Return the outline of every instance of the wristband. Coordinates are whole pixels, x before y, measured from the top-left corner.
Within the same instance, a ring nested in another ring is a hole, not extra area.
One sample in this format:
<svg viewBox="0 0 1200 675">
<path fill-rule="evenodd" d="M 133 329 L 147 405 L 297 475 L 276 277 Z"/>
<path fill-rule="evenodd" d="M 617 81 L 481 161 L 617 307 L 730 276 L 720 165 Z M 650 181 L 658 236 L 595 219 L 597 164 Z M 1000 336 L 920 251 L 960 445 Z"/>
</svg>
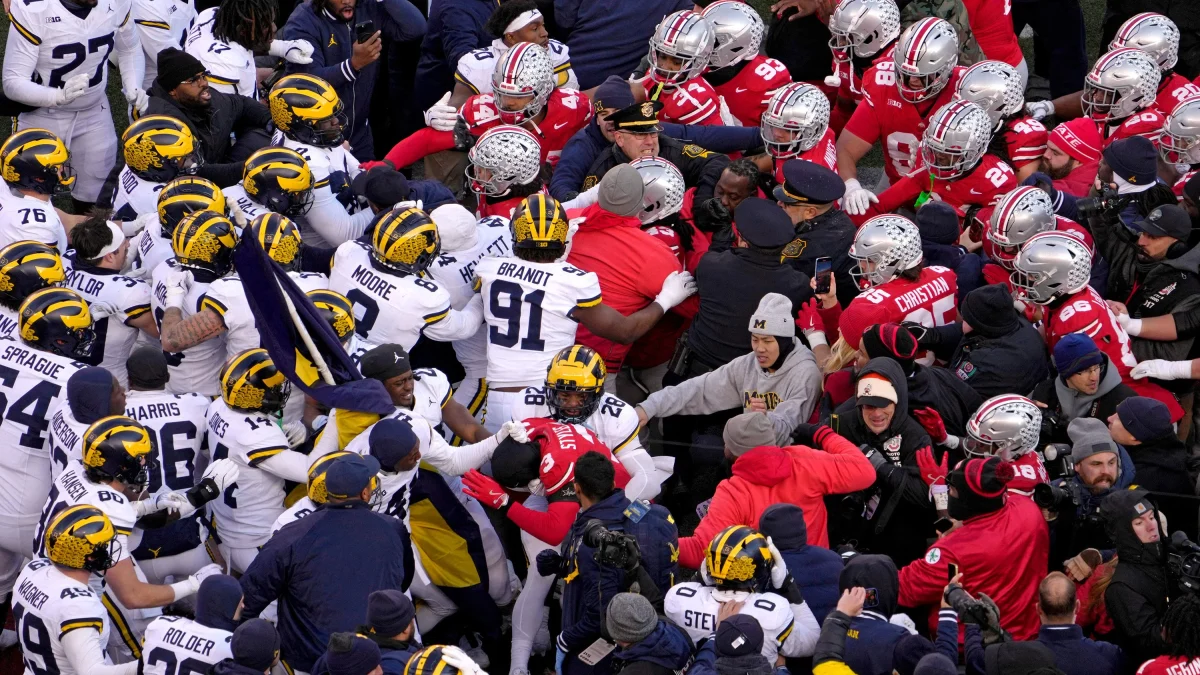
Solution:
<svg viewBox="0 0 1200 675">
<path fill-rule="evenodd" d="M 949 449 L 956 449 L 960 446 L 961 440 L 959 437 L 953 435 L 947 434 L 946 438 L 940 445 Z"/>
<path fill-rule="evenodd" d="M 198 586 L 193 577 L 188 577 L 185 580 L 168 585 L 174 594 L 174 601 L 189 597 L 197 592 Z"/>
<path fill-rule="evenodd" d="M 201 482 L 192 488 L 187 490 L 185 494 L 188 500 L 194 507 L 199 508 L 211 501 L 215 499 L 220 495 L 220 491 L 212 478 L 204 478 Z"/>
<path fill-rule="evenodd" d="M 828 345 L 827 338 L 824 331 L 814 330 L 804 332 L 805 337 L 809 343 L 811 349 L 817 346 Z"/>
<path fill-rule="evenodd" d="M 1125 322 L 1125 330 L 1128 335 L 1136 337 L 1141 333 L 1143 322 L 1143 320 L 1131 318 Z"/>
<path fill-rule="evenodd" d="M 948 509 L 948 486 L 944 484 L 930 486 L 930 491 L 932 495 L 936 510 L 940 511 L 944 511 Z"/>
</svg>

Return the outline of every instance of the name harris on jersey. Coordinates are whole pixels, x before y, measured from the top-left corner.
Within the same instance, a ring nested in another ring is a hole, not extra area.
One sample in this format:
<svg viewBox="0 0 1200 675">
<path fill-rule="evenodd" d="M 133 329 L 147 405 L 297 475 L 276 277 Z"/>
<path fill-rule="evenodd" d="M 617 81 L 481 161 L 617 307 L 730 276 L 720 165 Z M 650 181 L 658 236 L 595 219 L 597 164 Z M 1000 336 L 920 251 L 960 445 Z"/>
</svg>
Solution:
<svg viewBox="0 0 1200 675">
<path fill-rule="evenodd" d="M 165 419 L 181 416 L 181 411 L 177 402 L 166 402 L 162 403 L 146 404 L 126 407 L 125 415 L 138 420 Z"/>
</svg>

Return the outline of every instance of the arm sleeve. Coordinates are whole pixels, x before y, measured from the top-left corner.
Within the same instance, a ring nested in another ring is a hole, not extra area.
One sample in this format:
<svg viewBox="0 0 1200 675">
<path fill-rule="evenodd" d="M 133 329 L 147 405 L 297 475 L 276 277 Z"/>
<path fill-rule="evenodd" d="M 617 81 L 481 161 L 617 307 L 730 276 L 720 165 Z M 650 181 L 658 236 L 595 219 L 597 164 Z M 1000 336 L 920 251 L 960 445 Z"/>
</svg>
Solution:
<svg viewBox="0 0 1200 675">
<path fill-rule="evenodd" d="M 221 188 L 230 187 L 240 182 L 244 169 L 244 162 L 231 162 L 225 163 L 204 164 L 197 168 L 196 175 L 211 181 Z"/>
<path fill-rule="evenodd" d="M 805 657 L 814 655 L 821 633 L 821 629 L 806 601 L 800 604 L 790 605 L 794 620 L 793 624 L 780 649 L 780 653 L 787 657 Z"/>
<path fill-rule="evenodd" d="M 364 209 L 351 216 L 327 187 L 321 187 L 314 190 L 315 201 L 304 220 L 327 242 L 344 242 L 360 237 L 375 216 L 370 209 Z"/>
<path fill-rule="evenodd" d="M 3 61 L 3 87 L 5 95 L 14 101 L 37 107 L 51 107 L 56 105 L 59 90 L 31 81 L 35 73 L 41 39 L 23 26 L 28 19 L 10 14 L 12 28 L 8 33 Z"/>
<path fill-rule="evenodd" d="M 139 661 L 134 661 L 118 665 L 105 665 L 104 649 L 100 642 L 100 632 L 90 629 L 72 630 L 61 637 L 60 641 L 69 663 L 76 672 L 91 675 L 133 675 L 138 672 Z"/>
<path fill-rule="evenodd" d="M 927 563 L 925 556 L 910 563 L 899 571 L 900 588 L 898 604 L 905 607 L 918 607 L 922 605 L 939 603 L 946 585 L 948 564 L 953 561 L 945 548 L 941 548 L 937 563 Z"/>
<path fill-rule="evenodd" d="M 415 132 L 395 145 L 386 155 L 384 159 L 398 169 L 408 166 L 430 154 L 453 149 L 454 145 L 454 137 L 452 131 L 439 131 L 426 127 Z"/>
<path fill-rule="evenodd" d="M 142 87 L 145 76 L 145 58 L 142 51 L 139 35 L 131 15 L 127 15 L 123 24 L 116 32 L 115 44 L 123 91 L 130 91 Z"/>
<path fill-rule="evenodd" d="M 427 324 L 423 331 L 424 335 L 432 339 L 449 342 L 469 338 L 475 334 L 483 323 L 482 299 L 479 295 L 475 295 L 462 310 L 450 309 L 445 317 L 431 324 Z"/>
<path fill-rule="evenodd" d="M 781 446 L 789 445 L 792 434 L 798 424 L 810 418 L 820 395 L 820 376 L 814 365 L 811 376 L 804 376 L 791 391 L 781 392 L 784 396 L 783 400 L 776 405 L 775 409 L 767 412 L 776 433 L 777 444 Z"/>
<path fill-rule="evenodd" d="M 264 129 L 273 121 L 268 107 L 260 102 L 245 96 L 239 96 L 240 108 L 239 114 L 235 122 L 235 129 Z"/>
<path fill-rule="evenodd" d="M 600 618 L 603 614 L 608 602 L 621 590 L 619 581 L 624 575 L 623 571 L 605 567 L 598 567 L 590 560 L 584 563 L 580 560 L 581 578 L 586 578 L 591 581 L 578 590 L 583 600 L 584 609 L 579 620 L 563 630 L 558 639 L 559 646 L 568 652 L 578 652 L 586 648 L 600 636 Z M 588 569 L 583 569 L 586 563 Z"/>
<path fill-rule="evenodd" d="M 655 392 L 639 405 L 650 418 L 678 415 L 696 415 L 707 414 L 736 407 L 743 405 L 740 387 L 733 380 L 732 369 L 739 364 L 737 359 L 717 369 Z M 751 354 L 738 359 L 754 358 Z"/>
<path fill-rule="evenodd" d="M 653 459 L 636 438 L 616 456 L 622 465 L 631 474 L 631 479 L 624 489 L 626 496 L 632 500 L 652 500 L 659 494 L 662 482 L 670 476 L 659 471 L 654 463 Z"/>
<path fill-rule="evenodd" d="M 278 598 L 280 589 L 287 585 L 284 573 L 290 548 L 281 535 L 276 533 L 261 549 L 253 562 L 240 579 L 240 583 L 243 594 L 243 619 L 256 618 L 270 603 Z"/>
<path fill-rule="evenodd" d="M 717 675 L 715 664 L 716 657 L 715 650 L 715 640 L 709 639 L 704 641 L 694 655 L 694 659 L 691 665 L 686 672 L 686 675 Z"/>
<path fill-rule="evenodd" d="M 911 207 L 922 191 L 922 178 L 927 178 L 927 172 L 921 170 L 912 174 L 904 176 L 878 196 L 880 202 L 871 205 L 866 214 L 855 218 L 856 222 L 868 219 L 875 216 L 893 212 L 903 206 Z"/>
<path fill-rule="evenodd" d="M 849 616 L 838 610 L 833 610 L 826 618 L 820 631 L 820 637 L 817 643 L 813 661 L 815 666 L 828 662 L 844 662 L 846 637 L 852 621 Z"/>
<path fill-rule="evenodd" d="M 311 64 L 296 64 L 288 62 L 286 66 L 287 72 L 303 72 L 311 74 L 325 80 L 336 89 L 355 81 L 358 73 L 351 67 L 350 58 L 331 63 L 326 63 L 324 53 L 320 46 L 324 43 L 323 36 L 308 32 L 298 21 L 289 20 L 280 32 L 280 39 L 295 40 L 306 40 L 314 47 Z M 293 17 L 299 17 L 297 12 Z"/>
<path fill-rule="evenodd" d="M 812 475 L 820 481 L 821 488 L 825 494 L 844 494 L 866 489 L 876 481 L 876 473 L 870 463 L 856 445 L 827 426 L 823 425 L 813 434 L 816 442 L 825 453 L 824 457 L 817 455 L 822 461 L 812 463 Z"/>
<path fill-rule="evenodd" d="M 1200 331 L 1200 305 L 1196 305 L 1191 308 L 1172 315 L 1174 319 L 1175 323 L 1177 339 L 1185 339 L 1195 337 Z"/>
<path fill-rule="evenodd" d="M 957 664 L 959 659 L 958 640 L 958 620 L 956 612 L 952 609 L 943 608 L 939 612 L 936 637 L 934 645 L 937 652 L 943 654 Z"/>
<path fill-rule="evenodd" d="M 1109 263 L 1110 274 L 1115 278 L 1128 279 L 1135 279 L 1136 265 L 1136 252 L 1135 247 L 1120 230 L 1127 229 L 1119 222 L 1110 222 L 1102 217 L 1088 218 L 1085 224 L 1092 233 L 1097 250 Z"/>
<path fill-rule="evenodd" d="M 513 503 L 509 508 L 507 515 L 519 528 L 540 540 L 553 546 L 558 546 L 566 536 L 579 510 L 579 503 L 571 501 L 551 502 L 545 512 L 534 511 L 519 503 Z"/>
<path fill-rule="evenodd" d="M 742 152 L 762 146 L 759 127 L 740 127 L 697 125 L 684 125 L 664 122 L 662 133 L 667 136 L 698 145 L 712 151 L 722 153 Z"/>
<path fill-rule="evenodd" d="M 425 17 L 421 13 L 409 0 L 379 0 L 383 10 L 383 15 L 387 20 L 381 22 L 384 35 L 395 41 L 405 41 L 414 40 L 423 36 L 427 26 Z"/>
<path fill-rule="evenodd" d="M 258 463 L 257 467 L 286 480 L 301 483 L 307 483 L 307 473 L 309 466 L 309 456 L 290 450 L 283 450 Z"/>
<path fill-rule="evenodd" d="M 173 34 L 168 23 L 158 17 L 147 14 L 133 17 L 134 22 L 143 28 L 139 33 L 140 46 L 147 59 L 155 60 L 160 52 L 168 48 L 180 49 L 179 42 Z M 154 7 L 153 3 L 138 3 L 134 8 L 135 12 L 146 11 Z"/>
<path fill-rule="evenodd" d="M 427 452 L 423 453 L 422 459 L 444 474 L 456 476 L 461 475 L 472 469 L 478 468 L 490 459 L 499 442 L 494 436 L 485 439 L 475 444 L 453 447 L 448 444 L 440 434 L 435 432 L 431 436 L 431 442 Z"/>
</svg>

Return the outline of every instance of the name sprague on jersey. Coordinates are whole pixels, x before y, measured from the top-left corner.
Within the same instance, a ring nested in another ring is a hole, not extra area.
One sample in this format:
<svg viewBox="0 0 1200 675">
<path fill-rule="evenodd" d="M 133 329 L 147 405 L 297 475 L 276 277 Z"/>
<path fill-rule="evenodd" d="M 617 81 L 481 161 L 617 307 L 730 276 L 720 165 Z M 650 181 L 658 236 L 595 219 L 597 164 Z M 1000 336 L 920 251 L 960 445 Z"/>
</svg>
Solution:
<svg viewBox="0 0 1200 675">
<path fill-rule="evenodd" d="M 20 365 L 51 378 L 57 378 L 65 366 L 39 355 L 35 351 L 14 345 L 8 345 L 0 355 L 0 359 L 6 363 Z"/>
</svg>

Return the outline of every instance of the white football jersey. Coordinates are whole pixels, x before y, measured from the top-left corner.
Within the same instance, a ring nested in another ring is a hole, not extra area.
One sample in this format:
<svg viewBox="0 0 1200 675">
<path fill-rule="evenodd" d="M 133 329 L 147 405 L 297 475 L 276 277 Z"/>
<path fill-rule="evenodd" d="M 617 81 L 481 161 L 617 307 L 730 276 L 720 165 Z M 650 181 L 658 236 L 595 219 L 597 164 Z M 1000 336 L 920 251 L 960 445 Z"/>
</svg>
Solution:
<svg viewBox="0 0 1200 675">
<path fill-rule="evenodd" d="M 61 89 L 70 77 L 82 74 L 90 75 L 85 92 L 73 101 L 54 108 L 66 112 L 77 112 L 99 107 L 106 95 L 109 58 L 116 49 L 118 31 L 129 26 L 132 0 L 102 0 L 83 18 L 79 18 L 57 1 L 22 0 L 9 6 L 12 25 L 8 38 L 8 50 L 25 49 L 26 45 L 33 45 L 37 51 L 37 61 L 33 80 L 52 89 Z"/>
<path fill-rule="evenodd" d="M 317 505 L 307 496 L 304 496 L 280 514 L 273 523 L 271 529 L 272 536 L 276 533 L 283 527 L 291 523 L 296 522 L 310 515 L 317 509 Z"/>
<path fill-rule="evenodd" d="M 18 331 L 19 325 L 18 317 L 16 312 L 5 307 L 0 306 L 0 338 L 11 337 L 15 339 L 19 337 Z"/>
<path fill-rule="evenodd" d="M 609 393 L 603 393 L 596 411 L 581 425 L 592 431 L 600 442 L 609 448 L 615 456 L 623 451 L 643 448 L 638 438 L 639 420 L 634 408 L 619 398 Z M 528 387 L 524 391 L 523 399 L 513 405 L 511 415 L 514 420 L 519 421 L 531 418 L 542 418 L 553 419 L 550 409 L 546 402 L 546 390 L 542 387 Z"/>
<path fill-rule="evenodd" d="M 200 451 L 204 446 L 206 413 L 210 403 L 208 398 L 195 393 L 173 394 L 164 390 L 156 391 L 127 391 L 125 415 L 141 423 L 152 437 L 158 450 L 158 470 L 150 474 L 149 492 L 154 495 L 193 487 L 195 480 L 195 470 Z"/>
<path fill-rule="evenodd" d="M 695 644 L 714 635 L 717 624 L 717 615 L 721 603 L 712 595 L 717 589 L 693 581 L 674 585 L 667 593 L 664 600 L 664 614 L 688 633 Z M 749 593 L 739 614 L 746 614 L 756 618 L 763 629 L 764 637 L 762 653 L 769 663 L 774 663 L 778 653 L 784 646 L 792 632 L 795 620 L 792 610 L 786 599 L 774 593 Z"/>
<path fill-rule="evenodd" d="M 0 185 L 0 249 L 21 240 L 38 241 L 57 248 L 61 256 L 68 248 L 65 230 L 51 201 L 43 201 L 35 197 L 23 195 L 10 189 L 5 185 Z"/>
<path fill-rule="evenodd" d="M 413 370 L 414 380 L 414 403 L 413 408 L 407 411 L 428 421 L 430 425 L 435 427 L 442 423 L 442 409 L 451 400 L 453 392 L 451 385 L 446 375 L 437 369 L 429 368 L 421 368 Z"/>
<path fill-rule="evenodd" d="M 70 462 L 52 483 L 43 510 L 33 545 L 36 556 L 45 556 L 45 529 L 57 514 L 68 507 L 83 504 L 95 507 L 103 512 L 112 523 L 120 549 L 114 563 L 128 558 L 138 542 L 131 541 L 137 517 L 134 507 L 123 494 L 105 484 L 93 483 L 87 479 L 83 465 L 77 460 Z M 93 589 L 101 589 L 104 577 L 94 576 Z"/>
<path fill-rule="evenodd" d="M 492 94 L 492 76 L 498 63 L 511 48 L 503 43 L 502 39 L 496 39 L 487 47 L 473 50 L 460 57 L 455 73 L 455 80 L 464 84 L 475 94 Z M 578 81 L 570 63 L 569 48 L 564 44 L 551 38 L 546 46 L 555 76 L 555 86 L 561 88 L 578 89 Z"/>
<path fill-rule="evenodd" d="M 88 365 L 54 354 L 37 350 L 11 338 L 2 338 L 0 342 L 0 394 L 4 395 L 7 405 L 0 427 L 0 446 L 6 449 L 0 453 L 0 512 L 25 524 L 37 523 L 45 503 L 51 482 L 51 448 L 49 443 L 50 411 L 66 397 L 66 383 L 70 376 Z"/>
<path fill-rule="evenodd" d="M 167 384 L 167 391 L 180 394 L 196 392 L 209 397 L 219 396 L 219 372 L 225 361 L 225 335 L 220 335 L 178 353 L 166 354 L 170 379 Z M 153 271 L 151 305 L 160 331 L 165 310 L 167 273 L 178 264 L 173 257 L 159 264 Z M 205 308 L 204 298 L 210 284 L 193 279 L 186 295 L 182 309 L 182 317 L 186 319 Z"/>
<path fill-rule="evenodd" d="M 141 331 L 127 322 L 147 315 L 151 310 L 150 301 L 150 286 L 146 281 L 120 275 L 117 271 L 91 267 L 77 266 L 67 271 L 64 286 L 74 289 L 89 303 L 100 302 L 113 304 L 121 313 L 95 321 L 94 328 L 98 337 L 92 353 L 102 357 L 101 365 L 115 376 L 123 388 L 128 388 L 126 362 Z"/>
<path fill-rule="evenodd" d="M 450 293 L 452 307 L 460 311 L 474 296 L 475 267 L 483 257 L 511 257 L 511 236 L 508 219 L 496 216 L 479 219 L 477 226 L 478 241 L 476 246 L 470 250 L 441 254 L 428 269 L 428 274 Z M 487 376 L 487 331 L 479 330 L 471 337 L 452 343 L 457 357 L 465 372 L 464 381 L 476 380 Z"/>
<path fill-rule="evenodd" d="M 157 618 L 146 627 L 143 640 L 141 673 L 146 675 L 188 675 L 210 672 L 211 666 L 223 660 L 232 658 L 231 648 L 232 632 L 203 625 L 193 620 L 176 616 L 162 616 Z"/>
<path fill-rule="evenodd" d="M 62 644 L 63 637 L 72 631 L 84 629 L 98 631 L 100 646 L 108 644 L 110 629 L 109 619 L 99 593 L 94 592 L 86 585 L 72 579 L 62 572 L 48 559 L 38 558 L 26 564 L 17 580 L 12 596 L 12 613 L 16 631 L 20 639 L 24 664 L 24 675 L 37 675 L 43 673 L 57 673 L 61 675 L 88 675 L 78 671 L 68 660 Z M 112 663 L 105 654 L 105 664 Z"/>
<path fill-rule="evenodd" d="M 82 462 L 82 438 L 91 424 L 79 422 L 74 416 L 65 395 L 51 412 L 50 419 L 49 439 L 52 459 L 51 470 L 52 475 L 55 479 L 67 466 L 71 461 Z"/>
<path fill-rule="evenodd" d="M 323 148 L 305 144 L 286 138 L 281 131 L 276 131 L 272 144 L 294 150 L 306 160 L 312 173 L 314 182 L 312 206 L 306 214 L 295 218 L 307 245 L 322 248 L 335 248 L 362 235 L 375 217 L 365 199 L 361 199 L 351 190 L 351 181 L 360 172 L 359 161 L 343 147 Z"/>
<path fill-rule="evenodd" d="M 125 166 L 120 172 L 116 191 L 113 202 L 114 220 L 127 221 L 135 220 L 140 215 L 157 212 L 158 194 L 166 184 L 144 180 L 135 175 L 129 167 Z"/>
<path fill-rule="evenodd" d="M 214 7 L 200 12 L 195 18 L 185 40 L 185 51 L 201 61 L 208 73 L 209 84 L 216 90 L 228 94 L 235 94 L 258 99 L 257 76 L 253 53 L 238 43 L 219 40 L 213 34 L 213 27 L 218 8 Z"/>
<path fill-rule="evenodd" d="M 152 272 L 157 266 L 174 256 L 170 239 L 162 236 L 162 228 L 160 222 L 156 219 L 144 228 L 131 242 L 130 253 L 132 257 L 131 269 L 145 269 Z"/>
<path fill-rule="evenodd" d="M 344 295 L 353 304 L 357 334 L 373 345 L 395 343 L 410 351 L 426 327 L 446 319 L 451 310 L 449 293 L 432 280 L 413 275 L 400 277 L 380 270 L 373 266 L 370 257 L 370 245 L 356 241 L 349 241 L 339 246 L 334 257 L 328 288 Z"/>
<path fill-rule="evenodd" d="M 279 425 L 263 416 L 231 410 L 220 398 L 209 406 L 207 413 L 207 443 L 213 460 L 228 458 L 238 463 L 239 478 L 210 504 L 220 542 L 234 548 L 255 548 L 265 543 L 270 536 L 272 524 L 284 510 L 285 480 L 259 467 L 267 459 L 289 449 L 287 439 Z"/>
<path fill-rule="evenodd" d="M 514 258 L 486 258 L 480 260 L 475 269 L 476 283 L 481 292 L 488 335 L 488 365 L 487 376 L 489 387 L 540 386 L 554 354 L 574 344 L 577 325 L 572 317 L 576 308 L 589 308 L 603 303 L 598 275 L 575 268 L 565 262 L 533 263 Z"/>
<path fill-rule="evenodd" d="M 222 189 L 223 196 L 231 212 L 240 211 L 245 218 L 245 222 L 249 223 L 259 216 L 271 212 L 268 208 L 256 202 L 247 195 L 243 186 L 241 183 Z"/>
<path fill-rule="evenodd" d="M 226 327 L 225 340 L 226 344 L 225 359 L 230 358 L 247 350 L 261 347 L 261 338 L 241 281 L 235 272 L 224 277 L 213 282 L 205 295 L 204 308 L 213 310 L 221 317 Z M 289 277 L 306 293 L 313 290 L 328 288 L 328 279 L 324 274 L 309 272 L 288 272 Z"/>
<path fill-rule="evenodd" d="M 133 19 L 145 57 L 145 75 L 142 88 L 149 92 L 157 75 L 157 54 L 169 47 L 182 48 L 189 27 L 197 15 L 191 0 L 133 0 Z"/>
<path fill-rule="evenodd" d="M 380 481 L 381 499 L 374 510 L 401 519 L 409 527 L 411 492 L 411 485 L 416 476 L 419 466 L 410 470 L 394 473 L 383 471 L 379 473 Z M 431 444 L 438 441 L 444 446 L 444 442 L 427 421 L 398 409 L 389 418 L 400 419 L 409 423 L 419 442 L 419 447 L 423 456 L 430 451 Z M 373 424 L 347 444 L 346 451 L 362 455 L 370 454 L 369 439 Z"/>
</svg>

